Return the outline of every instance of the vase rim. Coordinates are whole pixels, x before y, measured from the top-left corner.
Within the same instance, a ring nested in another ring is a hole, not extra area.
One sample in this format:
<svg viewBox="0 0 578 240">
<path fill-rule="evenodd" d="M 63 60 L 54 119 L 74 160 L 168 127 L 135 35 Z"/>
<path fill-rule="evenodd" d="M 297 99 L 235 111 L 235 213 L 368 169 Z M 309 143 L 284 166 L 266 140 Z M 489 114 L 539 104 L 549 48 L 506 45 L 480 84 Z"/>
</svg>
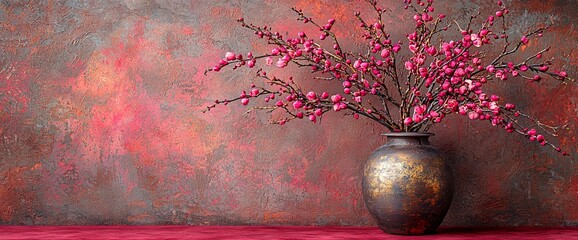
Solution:
<svg viewBox="0 0 578 240">
<path fill-rule="evenodd" d="M 389 132 L 388 133 L 384 133 L 380 134 L 383 136 L 390 137 L 430 137 L 435 135 L 434 133 L 426 132 Z"/>
</svg>

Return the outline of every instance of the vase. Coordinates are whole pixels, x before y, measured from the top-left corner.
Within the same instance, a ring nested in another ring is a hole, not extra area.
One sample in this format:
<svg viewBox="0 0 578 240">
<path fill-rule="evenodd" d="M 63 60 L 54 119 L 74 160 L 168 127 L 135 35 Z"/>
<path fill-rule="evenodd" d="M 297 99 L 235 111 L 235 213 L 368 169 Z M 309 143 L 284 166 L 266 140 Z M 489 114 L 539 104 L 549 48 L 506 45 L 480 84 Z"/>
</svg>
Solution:
<svg viewBox="0 0 578 240">
<path fill-rule="evenodd" d="M 369 212 L 383 231 L 390 234 L 407 235 L 417 235 L 434 233 L 442 222 L 450 206 L 453 196 L 454 186 L 452 173 L 442 153 L 430 144 L 428 139 L 433 133 L 404 133 L 383 133 L 387 138 L 387 142 L 376 150 L 372 154 L 365 162 L 362 180 L 362 187 L 364 200 Z"/>
</svg>

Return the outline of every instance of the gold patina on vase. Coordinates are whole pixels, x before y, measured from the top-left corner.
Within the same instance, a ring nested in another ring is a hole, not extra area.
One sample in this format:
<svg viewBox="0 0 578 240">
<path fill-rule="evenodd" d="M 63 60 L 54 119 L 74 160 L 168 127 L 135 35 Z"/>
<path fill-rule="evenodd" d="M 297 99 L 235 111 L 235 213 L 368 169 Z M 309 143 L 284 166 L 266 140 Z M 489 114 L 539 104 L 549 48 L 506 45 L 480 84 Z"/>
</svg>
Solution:
<svg viewBox="0 0 578 240">
<path fill-rule="evenodd" d="M 386 144 L 377 149 L 367 160 L 364 167 L 362 182 L 364 201 L 370 213 L 383 231 L 392 234 L 414 235 L 434 233 L 444 219 L 452 201 L 454 188 L 452 172 L 441 152 L 432 146 L 427 139 L 434 134 L 428 133 L 387 133 L 388 140 Z"/>
</svg>

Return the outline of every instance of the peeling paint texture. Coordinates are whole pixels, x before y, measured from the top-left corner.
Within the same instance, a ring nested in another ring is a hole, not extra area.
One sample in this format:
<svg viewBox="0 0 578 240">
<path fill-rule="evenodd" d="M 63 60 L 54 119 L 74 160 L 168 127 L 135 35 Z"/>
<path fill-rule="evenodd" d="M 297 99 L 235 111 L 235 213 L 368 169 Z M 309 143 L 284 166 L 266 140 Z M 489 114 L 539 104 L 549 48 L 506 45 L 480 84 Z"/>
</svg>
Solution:
<svg viewBox="0 0 578 240">
<path fill-rule="evenodd" d="M 268 51 L 250 32 L 239 27 L 235 20 L 240 16 L 258 25 L 268 24 L 282 32 L 296 34 L 301 25 L 290 10 L 291 6 L 303 8 L 306 14 L 322 21 L 335 16 L 337 32 L 346 36 L 343 45 L 355 49 L 359 33 L 355 28 L 354 10 L 368 11 L 363 1 L 330 0 L 190 1 L 139 0 L 97 1 L 0 1 L 0 224 L 49 225 L 127 224 L 258 225 L 374 225 L 362 202 L 360 177 L 363 161 L 385 140 L 380 135 L 385 129 L 367 120 L 354 121 L 339 114 L 327 114 L 319 124 L 295 121 L 283 126 L 269 125 L 270 115 L 258 111 L 242 115 L 246 108 L 237 103 L 202 114 L 201 110 L 214 100 L 238 95 L 240 90 L 259 80 L 247 69 L 203 76 L 203 71 L 227 51 Z M 454 201 L 443 224 L 447 226 L 549 226 L 578 225 L 577 125 L 578 91 L 552 84 L 533 85 L 505 83 L 496 92 L 517 105 L 523 111 L 540 116 L 549 123 L 568 122 L 571 129 L 561 134 L 560 142 L 573 157 L 565 158 L 513 134 L 456 116 L 433 129 L 432 144 L 448 154 L 455 177 L 456 189 Z M 554 66 L 564 67 L 571 76 L 578 76 L 578 54 L 578 2 L 574 0 L 511 0 L 511 33 L 519 37 L 526 27 L 551 19 L 557 23 L 543 38 L 543 43 L 556 46 L 549 54 L 558 57 Z M 446 0 L 437 2 L 436 14 L 443 11 L 449 16 L 463 16 L 479 10 L 483 16 L 491 13 L 493 4 L 484 0 Z M 389 7 L 387 26 L 399 40 L 407 27 L 395 24 L 411 15 L 397 7 L 402 1 L 384 0 L 382 5 Z M 290 73 L 311 88 L 324 87 L 311 80 L 306 70 L 296 69 Z"/>
</svg>

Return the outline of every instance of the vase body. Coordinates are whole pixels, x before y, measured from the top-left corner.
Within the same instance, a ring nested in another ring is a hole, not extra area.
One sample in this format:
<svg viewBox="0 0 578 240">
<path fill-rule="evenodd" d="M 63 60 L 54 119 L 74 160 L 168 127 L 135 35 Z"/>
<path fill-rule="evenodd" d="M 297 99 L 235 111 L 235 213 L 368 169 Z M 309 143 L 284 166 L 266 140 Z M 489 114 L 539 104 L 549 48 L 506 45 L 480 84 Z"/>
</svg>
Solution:
<svg viewBox="0 0 578 240">
<path fill-rule="evenodd" d="M 450 206 L 453 196 L 454 186 L 452 173 L 442 153 L 432 146 L 427 139 L 434 134 L 426 133 L 389 133 L 384 135 L 388 137 L 386 144 L 375 150 L 365 163 L 363 172 L 362 183 L 363 196 L 366 206 L 378 225 L 384 232 L 392 234 L 411 235 L 429 234 L 434 233 L 443 220 Z"/>
</svg>

